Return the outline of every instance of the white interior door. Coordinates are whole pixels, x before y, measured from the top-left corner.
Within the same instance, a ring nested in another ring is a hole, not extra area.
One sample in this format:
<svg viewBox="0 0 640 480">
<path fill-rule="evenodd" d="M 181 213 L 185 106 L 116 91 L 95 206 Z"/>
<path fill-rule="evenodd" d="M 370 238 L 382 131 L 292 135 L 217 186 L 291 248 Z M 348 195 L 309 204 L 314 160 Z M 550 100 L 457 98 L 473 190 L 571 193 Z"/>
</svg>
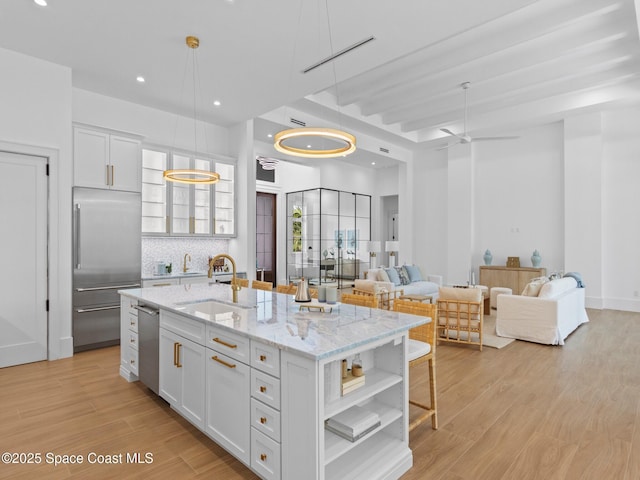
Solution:
<svg viewBox="0 0 640 480">
<path fill-rule="evenodd" d="M 46 309 L 47 291 L 47 226 L 48 188 L 46 172 L 47 158 L 0 152 L 0 243 L 3 256 L 3 273 L 0 277 L 0 367 L 10 366 L 47 359 L 47 325 L 48 317 Z"/>
</svg>

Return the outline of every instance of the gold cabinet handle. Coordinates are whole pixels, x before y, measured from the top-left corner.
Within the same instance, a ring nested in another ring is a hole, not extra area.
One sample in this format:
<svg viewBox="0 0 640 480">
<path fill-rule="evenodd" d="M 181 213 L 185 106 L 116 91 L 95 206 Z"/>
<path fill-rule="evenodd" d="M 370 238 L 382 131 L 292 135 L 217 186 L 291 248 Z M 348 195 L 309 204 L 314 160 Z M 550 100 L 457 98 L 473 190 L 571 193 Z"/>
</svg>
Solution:
<svg viewBox="0 0 640 480">
<path fill-rule="evenodd" d="M 114 167 L 115 166 L 111 165 L 111 186 L 113 186 L 115 181 Z"/>
<path fill-rule="evenodd" d="M 179 362 L 180 350 L 181 344 L 177 342 L 174 342 L 174 364 L 177 368 L 181 368 L 182 366 L 183 365 Z"/>
<path fill-rule="evenodd" d="M 229 348 L 236 349 L 238 346 L 235 344 L 231 344 L 226 342 L 222 340 L 217 337 L 216 337 L 211 340 L 217 343 L 221 344 Z"/>
<path fill-rule="evenodd" d="M 261 417 L 260 419 L 260 423 L 264 425 L 265 424 L 267 423 L 267 419 L 265 417 Z"/>
<path fill-rule="evenodd" d="M 169 286 L 172 284 L 170 283 L 157 283 L 152 285 L 155 287 L 168 286 Z"/>
<path fill-rule="evenodd" d="M 265 386 L 260 386 L 259 389 L 261 393 L 265 393 L 267 389 Z"/>
<path fill-rule="evenodd" d="M 135 344 L 135 338 L 131 338 L 130 341 L 130 343 Z"/>
<path fill-rule="evenodd" d="M 266 355 L 260 355 L 259 357 L 260 361 L 265 362 L 266 360 Z"/>
<path fill-rule="evenodd" d="M 260 456 L 261 461 L 264 461 L 262 462 L 266 461 L 267 457 L 267 455 L 263 453 Z"/>
<path fill-rule="evenodd" d="M 132 320 L 131 322 L 130 320 L 130 325 L 133 326 L 135 326 L 136 322 Z"/>
<path fill-rule="evenodd" d="M 236 366 L 235 364 L 231 364 L 223 360 L 222 360 L 216 356 L 212 356 L 211 358 L 217 362 L 229 368 L 236 368 Z"/>
<path fill-rule="evenodd" d="M 106 171 L 106 185 L 110 185 L 111 184 L 110 175 L 110 170 L 109 165 L 105 165 Z"/>
</svg>

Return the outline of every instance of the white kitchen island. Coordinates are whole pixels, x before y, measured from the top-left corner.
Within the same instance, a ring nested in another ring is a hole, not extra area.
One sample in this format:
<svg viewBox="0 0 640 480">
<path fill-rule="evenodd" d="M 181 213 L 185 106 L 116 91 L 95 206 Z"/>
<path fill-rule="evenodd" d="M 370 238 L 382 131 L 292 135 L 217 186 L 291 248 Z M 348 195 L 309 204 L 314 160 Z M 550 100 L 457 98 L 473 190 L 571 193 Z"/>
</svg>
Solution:
<svg viewBox="0 0 640 480">
<path fill-rule="evenodd" d="M 332 313 L 301 311 L 293 296 L 242 288 L 237 304 L 232 303 L 229 285 L 197 284 L 188 286 L 122 290 L 122 346 L 121 375 L 129 381 L 137 381 L 137 360 L 135 348 L 136 304 L 160 308 L 159 393 L 177 411 L 261 477 L 267 479 L 354 479 L 397 478 L 412 467 L 412 453 L 408 445 L 408 368 L 406 358 L 408 330 L 430 319 L 390 311 L 345 305 L 334 306 Z M 355 406 L 360 406 L 379 415 L 381 425 L 353 443 L 325 429 L 326 420 Z M 350 363 L 357 354 L 362 362 L 365 375 L 365 386 L 341 396 L 341 363 L 344 358 Z"/>
</svg>

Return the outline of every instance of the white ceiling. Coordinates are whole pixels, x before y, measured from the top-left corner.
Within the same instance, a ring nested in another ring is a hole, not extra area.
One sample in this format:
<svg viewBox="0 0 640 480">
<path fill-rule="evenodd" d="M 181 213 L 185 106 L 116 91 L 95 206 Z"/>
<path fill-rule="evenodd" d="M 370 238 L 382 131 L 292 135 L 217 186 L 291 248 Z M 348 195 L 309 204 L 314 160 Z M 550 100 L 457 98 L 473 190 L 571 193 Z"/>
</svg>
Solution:
<svg viewBox="0 0 640 480">
<path fill-rule="evenodd" d="M 506 135 L 522 127 L 553 121 L 590 109 L 608 108 L 640 100 L 640 45 L 634 0 L 449 0 L 445 1 L 407 0 L 396 2 L 373 0 L 48 0 L 49 7 L 37 7 L 32 0 L 14 0 L 0 2 L 0 47 L 72 67 L 74 87 L 193 117 L 189 56 L 184 37 L 197 34 L 202 43 L 196 54 L 201 92 L 197 93 L 198 117 L 220 125 L 230 125 L 259 116 L 254 135 L 262 141 L 269 131 L 288 125 L 289 118 L 344 127 L 357 133 L 360 150 L 349 160 L 383 168 L 402 156 L 403 149 L 443 147 L 450 139 L 439 128 L 463 132 L 463 82 L 470 81 L 468 132 L 473 135 Z M 348 46 L 372 36 L 376 39 L 309 73 L 300 73 L 304 68 Z M 139 74 L 147 79 L 143 85 L 134 80 Z M 390 149 L 390 154 L 379 151 L 379 147 Z M 214 98 L 223 104 L 214 108 Z"/>
</svg>

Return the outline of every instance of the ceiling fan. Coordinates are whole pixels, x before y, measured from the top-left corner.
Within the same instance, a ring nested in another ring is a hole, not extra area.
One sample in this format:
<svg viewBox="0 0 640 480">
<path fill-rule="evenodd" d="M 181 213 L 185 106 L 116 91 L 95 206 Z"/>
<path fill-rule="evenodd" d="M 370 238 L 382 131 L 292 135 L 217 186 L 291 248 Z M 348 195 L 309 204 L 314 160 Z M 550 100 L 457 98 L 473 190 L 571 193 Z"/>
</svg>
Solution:
<svg viewBox="0 0 640 480">
<path fill-rule="evenodd" d="M 512 140 L 520 137 L 514 136 L 484 137 L 470 137 L 467 132 L 468 96 L 467 90 L 470 88 L 470 82 L 465 82 L 460 85 L 464 91 L 464 129 L 462 134 L 457 134 L 446 128 L 441 128 L 440 130 L 458 139 L 456 142 L 447 145 L 439 148 L 436 150 L 441 150 L 446 149 L 458 144 L 467 144 L 473 142 L 479 141 L 502 140 Z"/>
</svg>

